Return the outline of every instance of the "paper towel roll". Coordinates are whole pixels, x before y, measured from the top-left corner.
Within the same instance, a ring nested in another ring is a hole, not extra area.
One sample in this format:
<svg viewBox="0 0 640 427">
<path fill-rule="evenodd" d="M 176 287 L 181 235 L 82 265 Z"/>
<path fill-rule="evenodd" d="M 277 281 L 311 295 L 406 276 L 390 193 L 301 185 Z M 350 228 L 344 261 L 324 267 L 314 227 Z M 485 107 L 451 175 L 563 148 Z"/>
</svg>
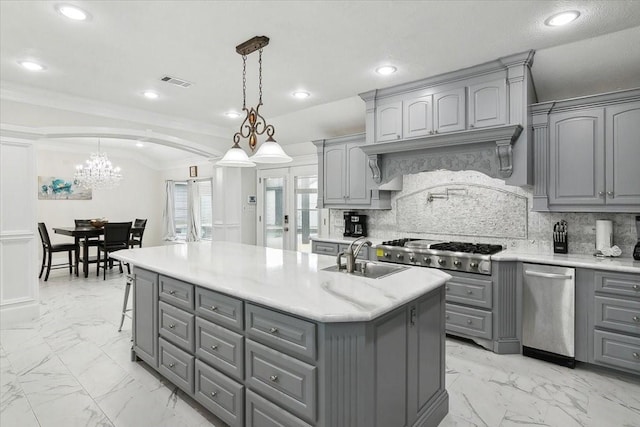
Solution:
<svg viewBox="0 0 640 427">
<path fill-rule="evenodd" d="M 601 250 L 604 248 L 610 248 L 613 244 L 613 226 L 611 220 L 596 220 L 596 249 Z"/>
</svg>

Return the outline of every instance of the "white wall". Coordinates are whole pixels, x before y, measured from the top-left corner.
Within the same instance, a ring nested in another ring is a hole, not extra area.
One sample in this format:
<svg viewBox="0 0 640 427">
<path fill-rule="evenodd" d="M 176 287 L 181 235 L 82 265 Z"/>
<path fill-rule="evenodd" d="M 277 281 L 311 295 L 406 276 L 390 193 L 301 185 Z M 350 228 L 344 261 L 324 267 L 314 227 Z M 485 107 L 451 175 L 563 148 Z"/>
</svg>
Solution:
<svg viewBox="0 0 640 427">
<path fill-rule="evenodd" d="M 70 237 L 53 234 L 52 227 L 74 226 L 74 219 L 106 218 L 112 222 L 134 221 L 135 218 L 144 218 L 148 220 L 143 239 L 143 247 L 161 245 L 163 197 L 164 188 L 160 172 L 146 166 L 132 158 L 108 156 L 114 165 L 122 168 L 123 179 L 119 186 L 113 189 L 93 190 L 93 200 L 37 200 L 37 221 L 46 223 L 53 243 L 68 242 Z M 58 151 L 36 147 L 37 176 L 58 176 L 64 178 L 72 178 L 77 164 L 83 164 L 87 158 L 86 154 Z"/>
</svg>

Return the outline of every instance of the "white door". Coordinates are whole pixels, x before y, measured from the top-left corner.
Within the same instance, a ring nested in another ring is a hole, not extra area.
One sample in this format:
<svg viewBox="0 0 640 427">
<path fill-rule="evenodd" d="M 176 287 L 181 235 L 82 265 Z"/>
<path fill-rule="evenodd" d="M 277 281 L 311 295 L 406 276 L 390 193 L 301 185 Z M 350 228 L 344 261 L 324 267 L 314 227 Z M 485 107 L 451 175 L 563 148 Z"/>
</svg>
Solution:
<svg viewBox="0 0 640 427">
<path fill-rule="evenodd" d="M 311 238 L 319 234 L 320 214 L 317 208 L 317 200 L 318 178 L 316 165 L 285 168 L 281 168 L 258 171 L 258 198 L 257 205 L 258 211 L 257 238 L 257 244 L 262 246 L 280 249 L 311 252 Z"/>
</svg>

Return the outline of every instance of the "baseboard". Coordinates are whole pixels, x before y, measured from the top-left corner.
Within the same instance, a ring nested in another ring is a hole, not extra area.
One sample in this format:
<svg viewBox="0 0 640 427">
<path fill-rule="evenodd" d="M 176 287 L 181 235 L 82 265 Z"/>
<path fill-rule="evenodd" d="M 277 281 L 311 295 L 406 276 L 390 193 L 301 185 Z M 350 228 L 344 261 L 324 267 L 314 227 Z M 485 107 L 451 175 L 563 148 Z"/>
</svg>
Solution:
<svg viewBox="0 0 640 427">
<path fill-rule="evenodd" d="M 437 427 L 447 414 L 449 410 L 449 397 L 447 391 L 443 389 L 428 408 L 428 409 L 421 414 L 417 420 L 413 423 L 412 427 Z"/>
<path fill-rule="evenodd" d="M 17 326 L 32 322 L 38 319 L 40 314 L 40 307 L 38 301 L 32 301 L 24 302 L 13 304 L 7 304 L 0 307 L 0 329 L 11 329 Z"/>
</svg>

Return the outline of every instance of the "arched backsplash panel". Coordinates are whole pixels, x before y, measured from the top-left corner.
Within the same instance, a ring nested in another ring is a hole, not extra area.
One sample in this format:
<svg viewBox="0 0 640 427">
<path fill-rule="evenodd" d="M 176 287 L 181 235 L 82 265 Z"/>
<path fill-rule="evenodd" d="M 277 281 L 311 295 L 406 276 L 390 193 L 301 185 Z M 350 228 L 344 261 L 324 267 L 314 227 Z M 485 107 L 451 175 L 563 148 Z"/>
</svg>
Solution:
<svg viewBox="0 0 640 427">
<path fill-rule="evenodd" d="M 439 234 L 451 236 L 460 236 L 460 239 L 490 236 L 496 238 L 527 239 L 527 218 L 528 205 L 526 197 L 507 190 L 480 184 L 465 182 L 449 182 L 444 184 L 434 185 L 396 198 L 396 221 L 398 232 L 413 232 L 417 230 L 429 234 Z"/>
</svg>

